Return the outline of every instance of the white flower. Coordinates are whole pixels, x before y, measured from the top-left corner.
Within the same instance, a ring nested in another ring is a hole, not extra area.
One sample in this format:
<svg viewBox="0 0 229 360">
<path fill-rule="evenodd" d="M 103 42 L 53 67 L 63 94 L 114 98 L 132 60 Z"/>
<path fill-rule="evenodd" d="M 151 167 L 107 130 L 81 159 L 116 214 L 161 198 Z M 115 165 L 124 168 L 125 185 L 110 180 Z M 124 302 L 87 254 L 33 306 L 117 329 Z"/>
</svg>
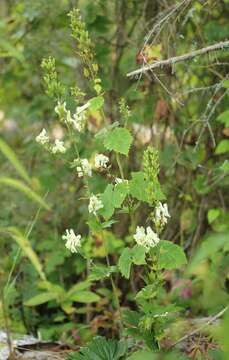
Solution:
<svg viewBox="0 0 229 360">
<path fill-rule="evenodd" d="M 72 119 L 72 124 L 75 129 L 80 132 L 84 129 L 85 123 L 86 118 L 84 113 L 80 113 L 80 114 L 75 113 L 73 116 L 74 119 Z"/>
<path fill-rule="evenodd" d="M 119 184 L 124 183 L 128 184 L 128 180 L 120 178 L 115 178 L 115 186 Z"/>
<path fill-rule="evenodd" d="M 150 247 L 154 247 L 158 244 L 160 240 L 157 234 L 148 226 L 146 229 L 142 226 L 141 227 L 137 226 L 135 235 L 133 236 L 138 245 L 144 246 L 148 251 Z"/>
<path fill-rule="evenodd" d="M 80 164 L 76 167 L 77 172 L 79 177 L 84 177 L 82 176 L 86 175 L 90 177 L 92 176 L 92 171 L 91 166 L 88 160 L 85 158 L 86 159 L 81 159 L 77 162 Z"/>
<path fill-rule="evenodd" d="M 71 113 L 69 109 L 66 113 L 66 116 L 65 121 L 67 124 L 71 124 L 75 122 L 74 121 L 72 117 L 71 118 Z"/>
<path fill-rule="evenodd" d="M 108 162 L 109 162 L 109 158 L 106 156 L 102 154 L 97 154 L 95 157 L 95 168 L 99 169 L 100 168 L 107 168 Z"/>
<path fill-rule="evenodd" d="M 103 204 L 102 202 L 97 196 L 93 195 L 90 198 L 88 207 L 89 213 L 94 213 L 92 214 L 96 215 L 96 213 L 99 209 L 103 208 Z"/>
<path fill-rule="evenodd" d="M 49 136 L 47 134 L 46 130 L 43 128 L 39 135 L 36 138 L 36 142 L 37 142 L 43 145 L 47 144 L 49 141 Z"/>
<path fill-rule="evenodd" d="M 59 152 L 60 153 L 65 153 L 66 151 L 66 149 L 64 145 L 64 142 L 58 139 L 55 140 L 55 145 L 53 145 L 52 149 L 52 153 L 55 154 Z"/>
<path fill-rule="evenodd" d="M 81 106 L 76 108 L 76 114 L 81 114 L 79 113 L 85 112 L 86 109 L 90 106 L 90 102 L 87 102 L 87 103 Z"/>
<path fill-rule="evenodd" d="M 66 107 L 66 102 L 61 103 L 61 102 L 58 101 L 58 103 L 56 107 L 55 106 L 55 111 L 58 115 L 61 120 L 63 120 L 65 117 L 67 112 Z"/>
<path fill-rule="evenodd" d="M 69 249 L 72 253 L 76 253 L 77 251 L 77 247 L 81 247 L 81 235 L 75 235 L 73 229 L 68 230 L 67 228 L 66 230 L 66 235 L 63 235 L 62 238 L 63 240 L 67 240 L 66 241 L 65 245 L 67 249 Z"/>
<path fill-rule="evenodd" d="M 158 205 L 155 209 L 155 217 L 156 223 L 163 225 L 165 225 L 166 224 L 168 220 L 167 220 L 170 216 L 169 212 L 168 211 L 168 207 L 166 203 L 162 204 L 160 201 Z"/>
</svg>

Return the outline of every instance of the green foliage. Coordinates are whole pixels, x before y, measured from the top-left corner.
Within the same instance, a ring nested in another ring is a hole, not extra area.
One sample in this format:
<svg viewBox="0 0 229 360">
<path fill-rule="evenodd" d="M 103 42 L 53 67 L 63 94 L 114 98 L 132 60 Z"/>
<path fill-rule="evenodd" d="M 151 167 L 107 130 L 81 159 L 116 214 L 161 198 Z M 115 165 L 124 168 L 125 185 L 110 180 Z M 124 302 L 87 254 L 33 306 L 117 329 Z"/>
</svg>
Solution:
<svg viewBox="0 0 229 360">
<path fill-rule="evenodd" d="M 198 317 L 204 318 L 215 314 L 228 304 L 228 205 L 227 192 L 229 164 L 226 158 L 228 147 L 228 105 L 227 50 L 222 50 L 141 75 L 138 79 L 126 77 L 126 73 L 145 64 L 185 53 L 228 38 L 228 21 L 225 10 L 228 0 L 221 1 L 215 6 L 209 2 L 177 2 L 176 6 L 158 1 L 91 2 L 87 0 L 78 2 L 79 9 L 71 9 L 69 2 L 37 0 L 3 0 L 0 5 L 0 55 L 1 65 L 0 94 L 1 106 L 0 110 L 1 200 L 0 218 L 1 236 L 0 250 L 3 255 L 0 260 L 1 272 L 0 286 L 3 290 L 0 306 L 0 323 L 16 332 L 40 334 L 43 339 L 53 339 L 82 346 L 98 334 L 114 338 L 128 338 L 128 348 L 115 340 L 96 339 L 87 347 L 70 356 L 77 359 L 137 358 L 174 359 L 183 358 L 179 353 L 159 352 L 160 346 L 168 346 L 163 336 L 179 338 L 189 332 L 189 315 L 198 324 Z M 76 235 L 81 234 L 81 247 L 76 247 L 77 253 L 71 253 L 61 238 L 66 229 L 73 229 Z M 211 337 L 225 348 L 226 319 L 220 332 L 213 323 Z M 36 137 L 44 127 L 49 135 L 49 150 L 35 143 Z M 92 193 L 96 194 L 103 205 L 99 210 L 88 214 L 88 207 Z M 199 336 L 198 343 L 201 357 L 221 357 L 222 351 L 207 351 Z M 106 166 L 95 167 L 95 156 L 103 153 L 110 158 Z M 56 140 L 62 141 L 67 151 L 54 156 L 51 152 Z M 86 176 L 80 175 L 77 167 L 82 159 L 87 160 L 90 168 Z M 158 244 L 147 249 L 135 243 L 158 238 Z M 137 226 L 142 226 L 146 234 L 136 237 Z M 57 117 L 55 108 L 60 100 L 61 110 Z M 165 199 L 167 199 L 169 216 L 165 216 Z M 42 193 L 48 194 L 48 203 Z M 48 96 L 44 96 L 43 85 Z M 189 258 L 188 271 L 185 266 Z"/>
<path fill-rule="evenodd" d="M 127 156 L 132 142 L 133 138 L 129 130 L 119 127 L 121 128 L 116 128 L 109 133 L 106 137 L 104 141 L 104 145 L 108 150 L 112 150 L 118 153 L 120 153 Z"/>
<path fill-rule="evenodd" d="M 92 341 L 88 346 L 89 347 L 82 348 L 79 353 L 74 353 L 69 355 L 69 360 L 117 360 L 119 359 L 125 354 L 126 350 L 126 345 L 124 341 L 108 340 L 102 337 L 95 337 Z"/>
<path fill-rule="evenodd" d="M 183 250 L 180 246 L 177 245 L 165 240 L 161 240 L 160 245 L 158 264 L 159 268 L 172 269 L 180 268 L 183 265 L 187 263 L 187 260 L 185 254 Z"/>
<path fill-rule="evenodd" d="M 141 265 L 145 264 L 145 258 L 146 250 L 143 246 L 135 245 L 132 249 L 128 248 L 126 248 L 123 250 L 121 255 L 119 259 L 118 266 L 122 275 L 129 280 L 131 267 L 132 264 Z"/>
</svg>

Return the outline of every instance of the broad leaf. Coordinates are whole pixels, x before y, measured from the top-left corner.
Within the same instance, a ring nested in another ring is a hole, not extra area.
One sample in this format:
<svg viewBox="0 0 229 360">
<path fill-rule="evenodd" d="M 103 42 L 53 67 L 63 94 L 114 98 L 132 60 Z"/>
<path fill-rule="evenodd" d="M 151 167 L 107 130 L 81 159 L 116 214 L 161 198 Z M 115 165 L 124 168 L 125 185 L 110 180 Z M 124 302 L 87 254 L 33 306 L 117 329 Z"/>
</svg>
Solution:
<svg viewBox="0 0 229 360">
<path fill-rule="evenodd" d="M 98 96 L 93 98 L 90 100 L 90 110 L 94 111 L 98 110 L 103 106 L 104 102 L 104 98 L 102 96 Z"/>
<path fill-rule="evenodd" d="M 129 151 L 130 146 L 133 140 L 133 138 L 130 132 L 125 128 L 124 128 L 118 127 L 120 128 L 116 128 L 109 133 L 106 137 L 104 141 L 104 145 L 108 150 L 112 150 L 119 153 L 123 154 L 127 156 Z"/>
<path fill-rule="evenodd" d="M 118 264 L 119 269 L 121 273 L 124 277 L 128 279 L 130 275 L 130 271 L 132 262 L 132 258 L 131 249 L 127 248 L 125 248 L 122 253 L 119 259 Z"/>
<path fill-rule="evenodd" d="M 147 192 L 146 190 L 148 186 L 148 182 L 145 180 L 143 172 L 134 172 L 130 175 L 132 175 L 132 178 L 129 182 L 129 186 L 130 194 L 138 200 L 147 202 L 148 200 Z"/>
<path fill-rule="evenodd" d="M 181 247 L 169 241 L 163 240 L 161 240 L 159 244 L 160 244 L 160 249 L 158 264 L 160 269 L 164 268 L 165 269 L 174 269 L 179 268 L 183 265 L 187 263 L 186 255 Z"/>
<path fill-rule="evenodd" d="M 109 340 L 99 336 L 94 338 L 90 344 L 86 347 L 82 348 L 79 352 L 70 354 L 69 359 L 70 360 L 118 360 L 126 353 L 127 347 L 125 341 Z"/>
</svg>

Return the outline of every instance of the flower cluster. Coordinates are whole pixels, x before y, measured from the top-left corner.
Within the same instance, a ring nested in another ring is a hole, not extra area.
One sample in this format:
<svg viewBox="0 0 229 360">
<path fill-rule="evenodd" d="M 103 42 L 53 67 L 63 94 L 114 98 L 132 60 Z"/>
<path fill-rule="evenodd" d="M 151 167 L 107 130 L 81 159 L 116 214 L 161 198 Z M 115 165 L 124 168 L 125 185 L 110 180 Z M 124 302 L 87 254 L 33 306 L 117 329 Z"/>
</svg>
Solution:
<svg viewBox="0 0 229 360">
<path fill-rule="evenodd" d="M 66 147 L 64 146 L 64 142 L 58 139 L 55 139 L 54 144 L 55 145 L 50 144 L 50 139 L 47 133 L 46 129 L 43 128 L 39 135 L 36 138 L 36 142 L 44 146 L 54 154 L 59 153 L 65 153 L 66 151 Z"/>
<path fill-rule="evenodd" d="M 36 142 L 42 145 L 45 145 L 49 143 L 49 135 L 48 137 L 47 132 L 45 128 L 43 128 L 39 135 L 36 138 Z"/>
<path fill-rule="evenodd" d="M 92 195 L 89 200 L 89 204 L 88 207 L 89 213 L 93 213 L 95 216 L 97 211 L 104 207 L 102 202 L 97 196 L 92 194 Z"/>
<path fill-rule="evenodd" d="M 82 132 L 85 126 L 86 116 L 86 111 L 90 105 L 90 102 L 88 102 L 82 106 L 76 108 L 76 112 L 72 117 L 70 110 L 66 110 L 66 102 L 60 103 L 62 102 L 58 102 L 57 106 L 55 108 L 55 112 L 58 114 L 60 121 L 63 121 L 68 125 L 72 126 L 76 131 L 81 132 Z"/>
<path fill-rule="evenodd" d="M 92 175 L 92 169 L 90 164 L 88 160 L 86 158 L 84 159 L 77 159 L 73 161 L 77 163 L 76 169 L 78 174 L 78 177 L 83 177 L 85 175 L 91 177 Z"/>
<path fill-rule="evenodd" d="M 109 161 L 109 158 L 106 156 L 102 154 L 97 154 L 95 157 L 95 168 L 98 169 L 102 169 L 102 168 L 106 169 L 108 165 Z"/>
<path fill-rule="evenodd" d="M 134 234 L 134 238 L 138 245 L 144 246 L 148 251 L 151 247 L 155 247 L 158 244 L 160 240 L 157 234 L 152 230 L 150 226 L 147 227 L 145 231 L 145 228 L 142 226 L 137 226 L 135 236 Z"/>
<path fill-rule="evenodd" d="M 73 229 L 68 230 L 67 228 L 66 231 L 66 235 L 63 235 L 62 238 L 63 240 L 67 240 L 66 241 L 65 245 L 67 249 L 69 249 L 72 253 L 76 253 L 78 251 L 77 248 L 81 247 L 81 235 L 75 235 L 75 234 Z"/>
<path fill-rule="evenodd" d="M 163 228 L 167 222 L 170 217 L 170 215 L 168 211 L 168 207 L 166 203 L 162 204 L 163 203 L 159 202 L 155 209 L 155 223 L 156 227 Z"/>
<path fill-rule="evenodd" d="M 57 140 L 56 138 L 55 143 L 52 148 L 52 152 L 53 154 L 60 153 L 65 153 L 66 151 L 66 147 L 64 146 L 64 142 L 58 139 Z"/>
</svg>

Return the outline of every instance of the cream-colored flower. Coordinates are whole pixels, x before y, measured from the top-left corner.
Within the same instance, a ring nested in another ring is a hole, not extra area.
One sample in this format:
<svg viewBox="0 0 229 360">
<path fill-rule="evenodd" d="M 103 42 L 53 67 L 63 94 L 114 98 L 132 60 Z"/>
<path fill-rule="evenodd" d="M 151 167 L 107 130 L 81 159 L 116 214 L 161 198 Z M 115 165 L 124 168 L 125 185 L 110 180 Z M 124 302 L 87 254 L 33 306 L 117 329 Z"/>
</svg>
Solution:
<svg viewBox="0 0 229 360">
<path fill-rule="evenodd" d="M 92 214 L 96 215 L 96 212 L 100 209 L 104 207 L 102 202 L 96 195 L 92 195 L 89 200 L 89 204 L 88 207 L 89 213 L 94 213 Z"/>
<path fill-rule="evenodd" d="M 58 139 L 56 139 L 51 151 L 52 151 L 53 154 L 60 153 L 65 153 L 66 151 L 66 149 L 64 145 L 64 142 Z"/>
<path fill-rule="evenodd" d="M 80 132 L 82 132 L 85 126 L 85 122 L 86 118 L 84 113 L 80 113 L 80 114 L 75 113 L 73 116 L 72 125 L 75 129 L 76 130 Z"/>
<path fill-rule="evenodd" d="M 148 251 L 150 247 L 154 247 L 158 244 L 160 240 L 157 234 L 152 230 L 150 226 L 147 227 L 145 231 L 145 228 L 142 226 L 137 226 L 135 235 L 133 236 L 137 244 L 143 246 L 144 246 Z"/>
<path fill-rule="evenodd" d="M 167 222 L 169 220 L 167 220 L 170 216 L 169 212 L 168 211 L 168 207 L 166 203 L 162 204 L 160 201 L 158 205 L 155 209 L 155 220 L 156 224 L 158 224 L 164 226 Z"/>
<path fill-rule="evenodd" d="M 91 177 L 92 175 L 92 169 L 90 164 L 88 160 L 85 158 L 86 159 L 82 159 L 78 160 L 78 166 L 76 168 L 77 172 L 79 177 L 83 177 L 85 175 Z"/>
<path fill-rule="evenodd" d="M 58 103 L 56 107 L 55 106 L 55 111 L 58 115 L 61 121 L 62 119 L 62 122 L 65 118 L 67 113 L 66 106 L 66 102 L 64 102 L 62 103 L 58 101 Z"/>
<path fill-rule="evenodd" d="M 42 145 L 44 145 L 48 143 L 49 141 L 49 135 L 48 137 L 46 129 L 43 128 L 39 135 L 36 138 L 36 142 Z"/>
<path fill-rule="evenodd" d="M 95 157 L 95 168 L 99 169 L 103 168 L 107 168 L 107 166 L 109 162 L 109 158 L 106 156 L 102 154 L 97 154 Z"/>
<path fill-rule="evenodd" d="M 115 186 L 122 183 L 128 184 L 128 180 L 120 178 L 115 178 Z"/>
<path fill-rule="evenodd" d="M 76 253 L 78 251 L 77 248 L 80 247 L 81 247 L 81 235 L 75 235 L 73 229 L 68 230 L 67 228 L 66 231 L 66 235 L 63 235 L 62 238 L 63 240 L 67 240 L 66 241 L 65 245 L 67 249 L 69 249 L 72 253 Z"/>
</svg>

